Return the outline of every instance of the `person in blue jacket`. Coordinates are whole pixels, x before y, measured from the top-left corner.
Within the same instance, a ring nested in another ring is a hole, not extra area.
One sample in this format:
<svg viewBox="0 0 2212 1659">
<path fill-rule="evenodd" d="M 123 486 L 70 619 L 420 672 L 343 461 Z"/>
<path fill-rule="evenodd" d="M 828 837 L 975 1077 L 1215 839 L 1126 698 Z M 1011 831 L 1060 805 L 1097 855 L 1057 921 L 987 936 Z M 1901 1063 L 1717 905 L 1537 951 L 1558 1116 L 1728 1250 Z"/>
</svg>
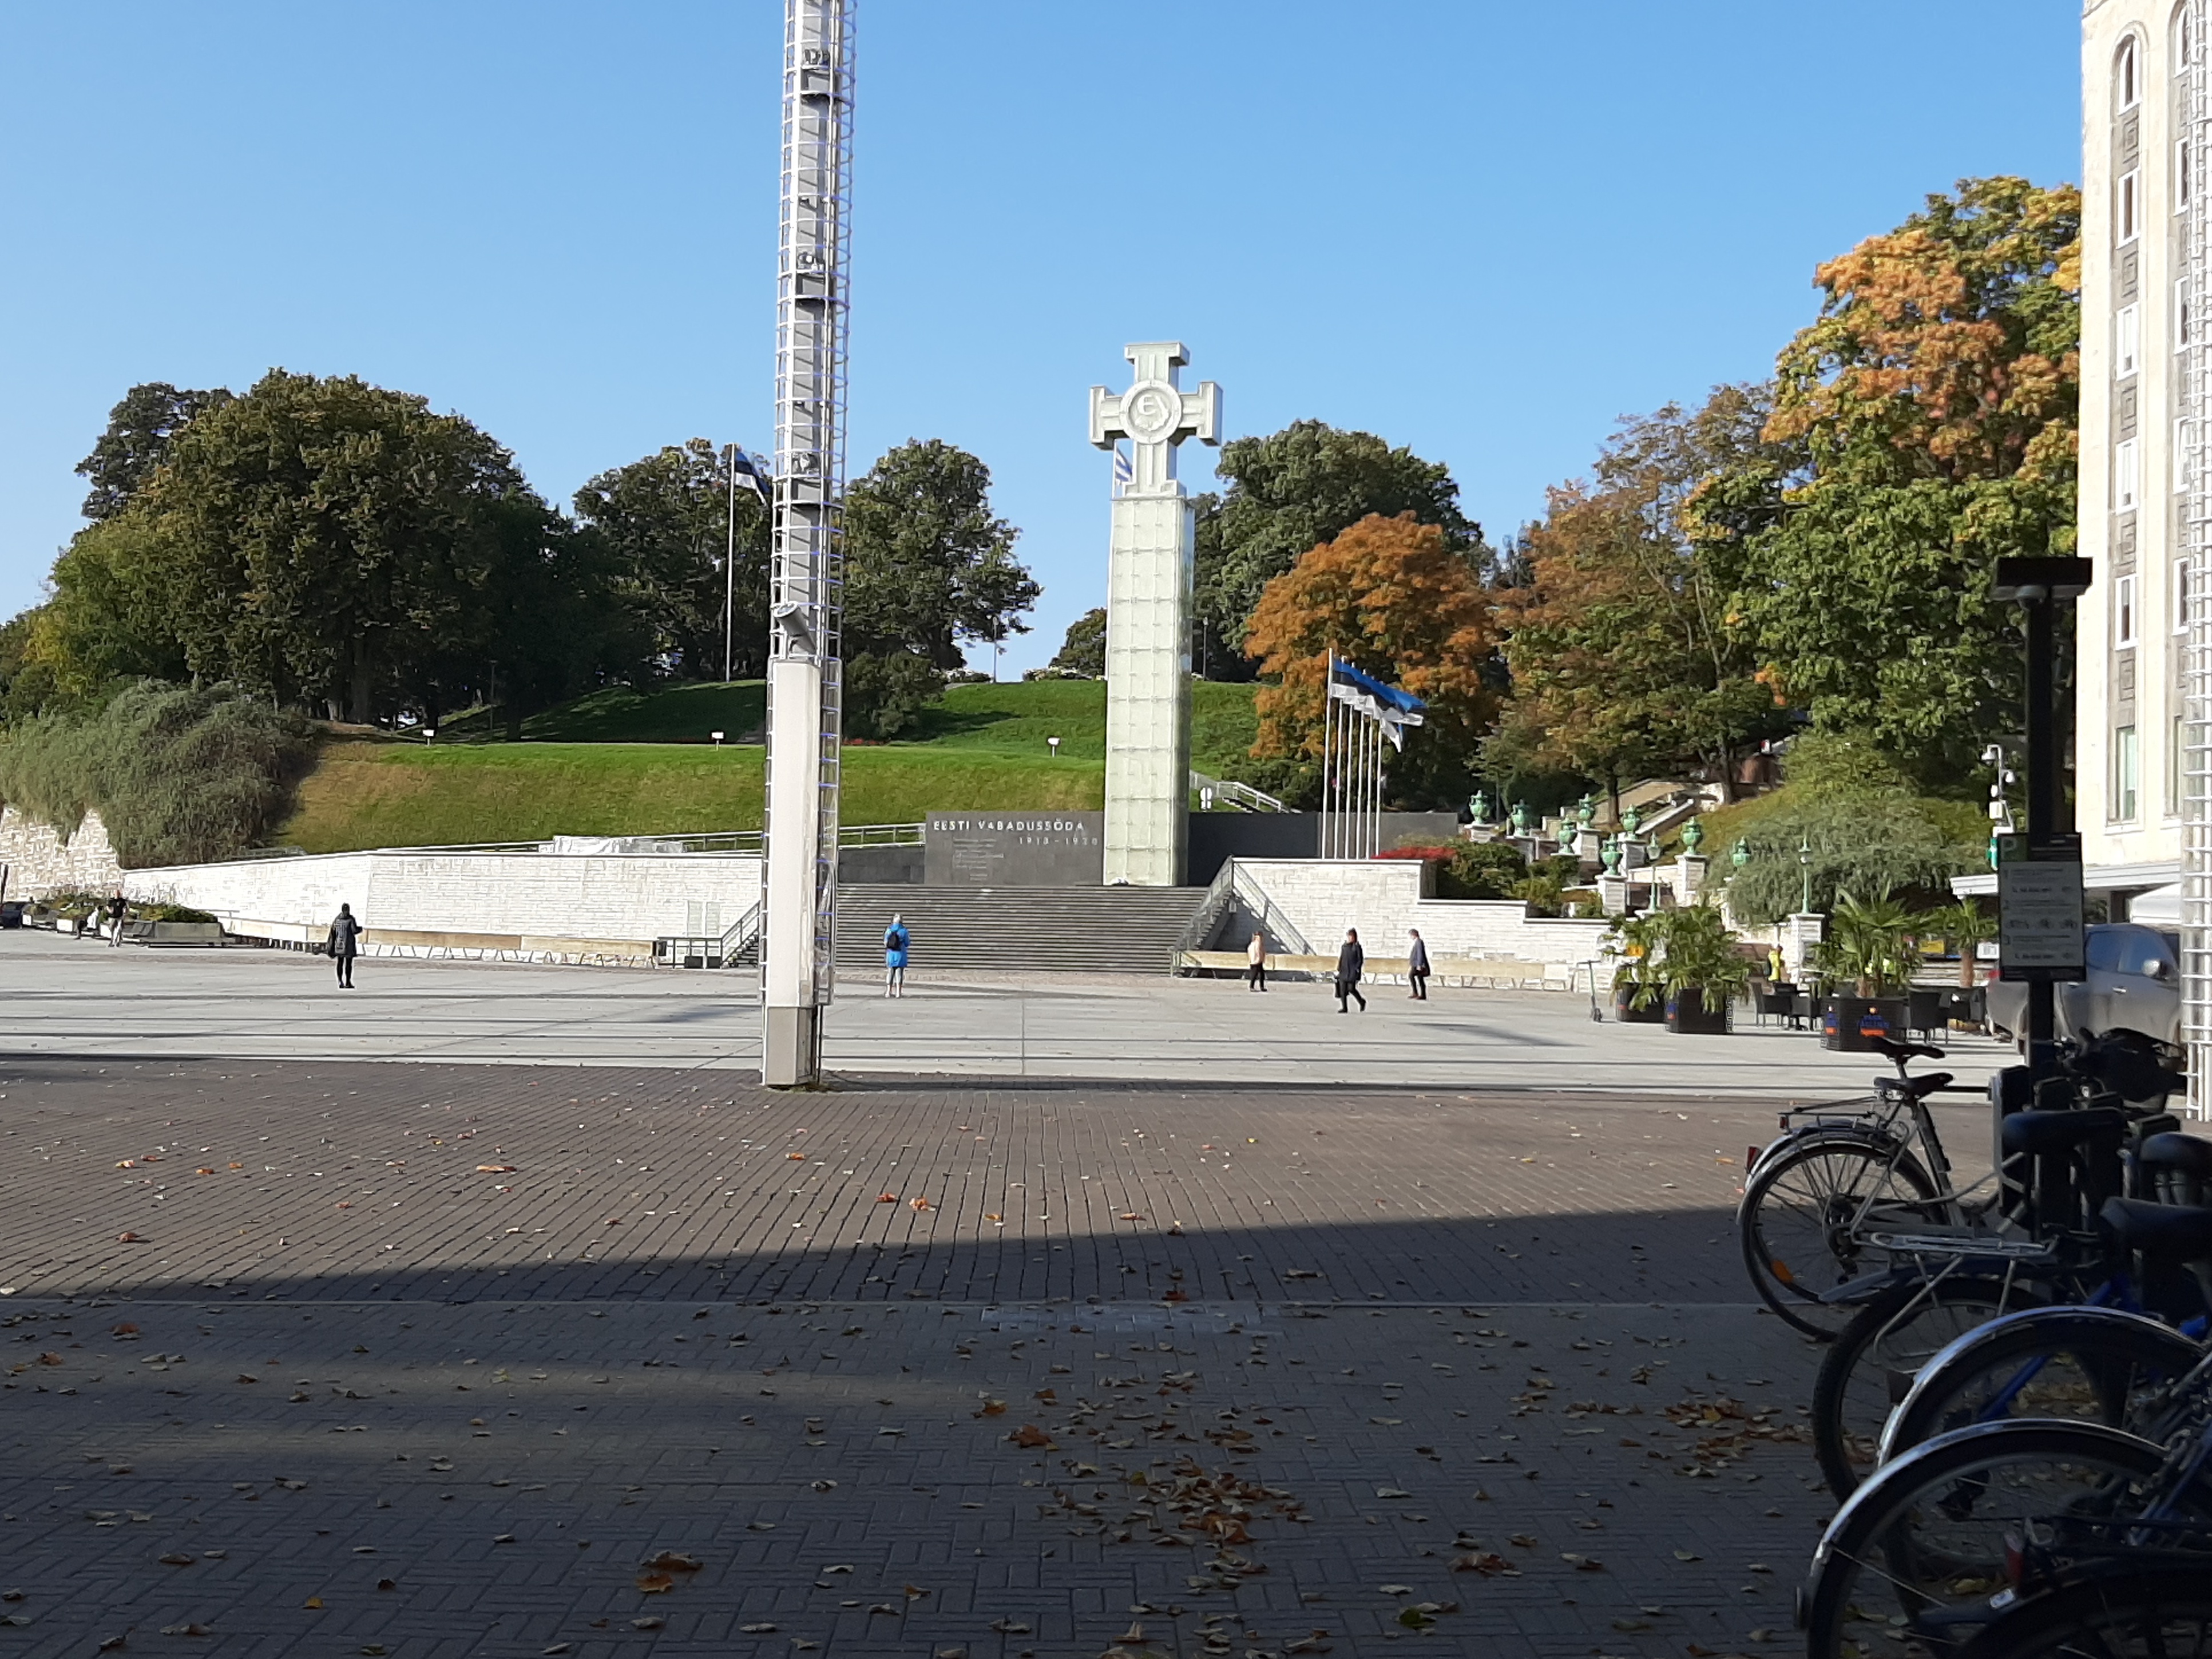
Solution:
<svg viewBox="0 0 2212 1659">
<path fill-rule="evenodd" d="M 900 914 L 895 914 L 884 938 L 886 971 L 885 981 L 885 995 L 902 997 L 905 974 L 908 960 L 910 937 Z"/>
</svg>

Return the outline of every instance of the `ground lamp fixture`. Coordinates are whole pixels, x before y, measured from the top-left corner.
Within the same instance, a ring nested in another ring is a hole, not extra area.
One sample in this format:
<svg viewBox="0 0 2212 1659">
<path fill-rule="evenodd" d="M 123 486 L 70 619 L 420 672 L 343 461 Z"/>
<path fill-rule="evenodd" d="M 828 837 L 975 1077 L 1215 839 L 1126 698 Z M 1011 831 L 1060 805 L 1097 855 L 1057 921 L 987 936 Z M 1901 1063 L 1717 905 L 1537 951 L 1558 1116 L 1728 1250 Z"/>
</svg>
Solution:
<svg viewBox="0 0 2212 1659">
<path fill-rule="evenodd" d="M 422 731 L 426 744 L 435 738 L 436 730 L 435 726 L 424 726 Z"/>
<path fill-rule="evenodd" d="M 723 730 L 713 730 L 709 734 L 711 742 L 719 747 L 723 742 L 726 735 Z"/>
<path fill-rule="evenodd" d="M 1056 759 L 1061 741 L 1060 738 L 1057 736 L 1050 736 L 1046 738 L 1053 757 Z"/>
</svg>

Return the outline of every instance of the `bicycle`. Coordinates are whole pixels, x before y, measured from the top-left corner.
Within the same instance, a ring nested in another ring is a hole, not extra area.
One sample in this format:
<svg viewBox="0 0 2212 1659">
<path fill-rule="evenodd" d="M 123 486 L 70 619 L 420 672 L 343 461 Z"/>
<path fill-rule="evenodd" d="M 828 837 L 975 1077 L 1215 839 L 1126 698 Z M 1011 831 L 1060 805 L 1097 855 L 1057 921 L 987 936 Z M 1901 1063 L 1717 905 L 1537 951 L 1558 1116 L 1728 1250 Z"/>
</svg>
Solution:
<svg viewBox="0 0 2212 1659">
<path fill-rule="evenodd" d="M 2000 1168 L 2008 1176 L 2009 1234 L 1913 1234 L 1872 1230 L 1867 1237 L 1893 1251 L 1893 1282 L 1866 1302 L 1823 1357 L 1811 1406 L 1814 1448 L 1824 1478 L 1838 1498 L 1847 1496 L 1877 1458 L 1880 1441 L 1918 1375 L 1987 1321 L 2027 1309 L 2084 1304 L 2140 1311 L 2132 1266 L 2138 1252 L 2176 1266 L 2212 1252 L 2212 1212 L 2136 1204 L 2112 1190 L 2124 1182 L 2121 1146 L 2134 1124 L 2124 1108 L 2094 1108 L 2018 1113 L 2002 1121 Z M 2160 1133 L 2140 1141 L 2130 1164 L 2136 1170 L 2176 1168 L 2212 1149 L 2187 1138 Z M 2123 1408 L 2135 1385 L 2119 1374 L 2116 1355 L 2109 1398 Z M 1941 1421 L 1943 1408 L 1930 1399 L 1915 1414 Z M 2009 1415 L 2012 1401 L 1990 1397 L 1994 1415 Z M 2148 1359 L 2155 1344 L 2146 1340 L 2130 1351 Z M 2061 1376 L 2042 1390 L 2056 1398 Z M 2154 1374 L 2171 1381 L 2171 1366 Z M 2205 1229 L 2182 1218 L 2202 1217 Z"/>
<path fill-rule="evenodd" d="M 1979 1423 L 1941 1434 L 1884 1463 L 1844 1504 L 1824 1535 L 1798 1601 L 1812 1659 L 1839 1659 L 1848 1641 L 1861 1653 L 1954 1651 L 2008 1613 L 2021 1586 L 2056 1593 L 2087 1572 L 2113 1580 L 2148 1565 L 2160 1529 L 2212 1528 L 2212 1351 L 2198 1348 L 2195 1364 L 2164 1390 L 2151 1437 L 2092 1422 L 2008 1419 Z M 2104 1206 L 2116 1233 L 2200 1253 L 2212 1244 L 2212 1212 L 2116 1200 Z M 2205 1556 L 2198 1574 L 2212 1577 L 2212 1555 Z"/>
<path fill-rule="evenodd" d="M 1903 1211 L 1932 1224 L 1957 1224 L 1967 1219 L 1962 1195 L 1950 1192 L 1951 1167 L 1925 1101 L 1932 1093 L 1980 1091 L 1954 1087 L 1952 1073 L 1908 1074 L 1906 1066 L 1913 1059 L 1942 1060 L 1944 1052 L 1934 1046 L 1875 1039 L 1872 1046 L 1897 1066 L 1895 1078 L 1875 1078 L 1870 1098 L 1789 1109 L 1780 1117 L 1781 1135 L 1750 1159 L 1737 1220 L 1740 1243 L 1747 1272 L 1761 1300 L 1794 1328 L 1824 1341 L 1837 1334 L 1851 1316 L 1849 1304 L 1834 1299 L 1861 1281 L 1866 1252 L 1856 1238 L 1857 1229 L 1871 1212 Z"/>
<path fill-rule="evenodd" d="M 2167 1407 L 2166 1390 L 2192 1370 L 2204 1353 L 2207 1314 L 2199 1311 L 2177 1322 L 2141 1312 L 2142 1301 L 2179 1312 L 2177 1292 L 2187 1273 L 2204 1308 L 2212 1310 L 2212 1211 L 2195 1204 L 2212 1186 L 2212 1142 L 2164 1133 L 2147 1139 L 2136 1152 L 2137 1182 L 2160 1193 L 2160 1203 L 2115 1199 L 2100 1214 L 2118 1251 L 2142 1261 L 2142 1300 L 2131 1271 L 2105 1283 L 2081 1304 L 2040 1308 L 2006 1316 L 1957 1339 L 1920 1370 L 1882 1429 L 1876 1462 L 1886 1462 L 1936 1434 L 1972 1424 L 2023 1417 L 2083 1417 L 2149 1434 Z"/>
</svg>

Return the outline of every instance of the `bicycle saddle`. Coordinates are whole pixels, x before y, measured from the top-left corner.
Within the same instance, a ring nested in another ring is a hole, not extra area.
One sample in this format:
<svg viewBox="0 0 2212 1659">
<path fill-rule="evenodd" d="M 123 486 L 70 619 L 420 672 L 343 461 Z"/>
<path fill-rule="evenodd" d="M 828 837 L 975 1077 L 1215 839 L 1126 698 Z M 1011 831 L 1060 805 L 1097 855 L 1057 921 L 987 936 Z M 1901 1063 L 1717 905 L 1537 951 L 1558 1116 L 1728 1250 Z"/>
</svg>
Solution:
<svg viewBox="0 0 2212 1659">
<path fill-rule="evenodd" d="M 2164 1133 L 2146 1137 L 2136 1152 L 2138 1164 L 2168 1170 L 2202 1180 L 2212 1178 L 2212 1141 L 2181 1133 Z"/>
<path fill-rule="evenodd" d="M 1868 1047 L 1893 1060 L 1899 1063 L 1912 1058 L 1940 1060 L 1945 1057 L 1943 1050 L 1926 1044 L 1896 1042 L 1883 1037 L 1874 1037 L 1868 1040 Z"/>
<path fill-rule="evenodd" d="M 1947 1072 L 1936 1072 L 1907 1078 L 1877 1078 L 1875 1081 L 1878 1091 L 1893 1094 L 1901 1093 L 1914 1098 L 1921 1098 L 1947 1087 L 1954 1081 L 1954 1074 Z"/>
<path fill-rule="evenodd" d="M 2112 1107 L 2055 1110 L 2029 1110 L 2014 1113 L 2001 1120 L 2000 1145 L 2004 1157 L 2029 1156 L 2063 1151 L 2103 1135 L 2121 1136 L 2127 1124 L 2126 1114 Z"/>
<path fill-rule="evenodd" d="M 2212 1258 L 2212 1208 L 2166 1205 L 2144 1200 L 2115 1197 L 2106 1200 L 2100 1217 L 2122 1246 L 2149 1255 L 2183 1262 Z"/>
</svg>

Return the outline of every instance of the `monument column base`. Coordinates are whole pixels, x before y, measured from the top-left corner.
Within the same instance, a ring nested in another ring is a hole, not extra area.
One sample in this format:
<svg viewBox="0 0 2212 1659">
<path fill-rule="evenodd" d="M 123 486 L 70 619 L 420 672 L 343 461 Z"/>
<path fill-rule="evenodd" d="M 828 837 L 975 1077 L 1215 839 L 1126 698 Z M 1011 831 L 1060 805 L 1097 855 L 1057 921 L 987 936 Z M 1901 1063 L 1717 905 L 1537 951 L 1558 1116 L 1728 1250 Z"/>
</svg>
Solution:
<svg viewBox="0 0 2212 1659">
<path fill-rule="evenodd" d="M 762 1073 L 763 1086 L 773 1088 L 807 1087 L 817 1083 L 820 1074 L 820 1008 L 814 1006 L 770 1006 L 765 1010 L 764 1044 Z"/>
</svg>

